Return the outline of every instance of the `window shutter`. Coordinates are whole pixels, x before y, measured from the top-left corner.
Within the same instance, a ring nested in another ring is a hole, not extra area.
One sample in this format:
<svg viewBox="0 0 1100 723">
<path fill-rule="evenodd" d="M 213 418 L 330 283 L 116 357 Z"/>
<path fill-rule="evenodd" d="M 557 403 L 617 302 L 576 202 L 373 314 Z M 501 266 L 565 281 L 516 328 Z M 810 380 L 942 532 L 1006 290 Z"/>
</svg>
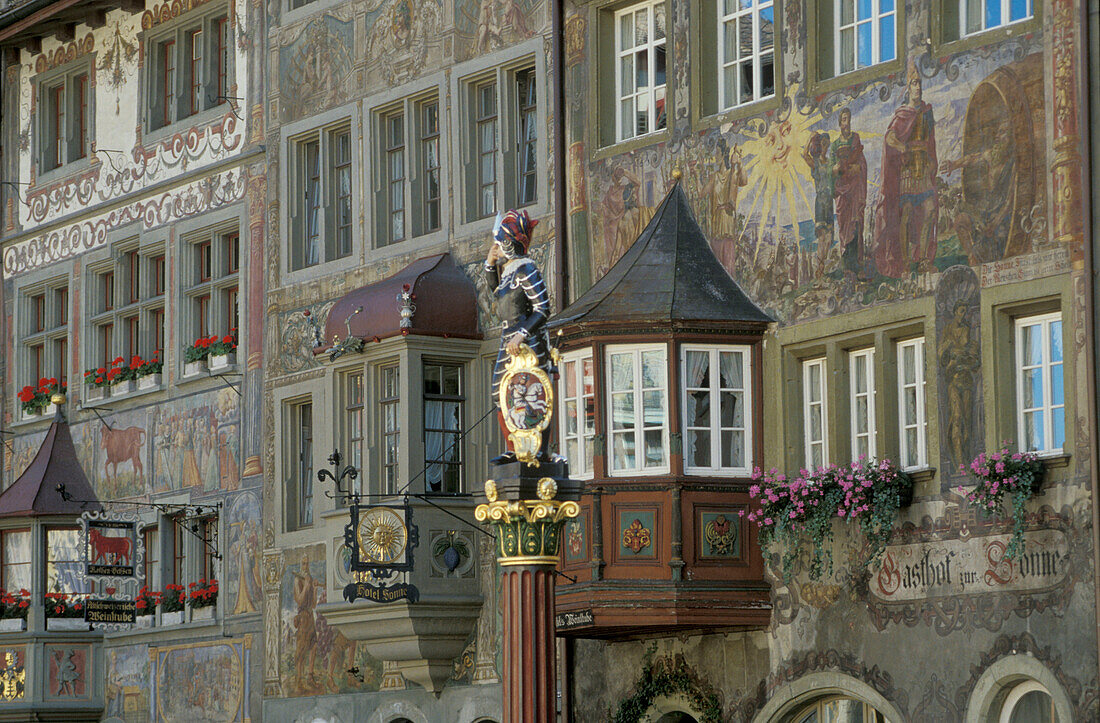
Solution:
<svg viewBox="0 0 1100 723">
<path fill-rule="evenodd" d="M 836 41 L 835 22 L 835 0 L 819 0 L 817 7 L 817 52 L 816 56 L 817 68 L 816 80 L 825 80 L 835 76 L 835 45 Z"/>
</svg>

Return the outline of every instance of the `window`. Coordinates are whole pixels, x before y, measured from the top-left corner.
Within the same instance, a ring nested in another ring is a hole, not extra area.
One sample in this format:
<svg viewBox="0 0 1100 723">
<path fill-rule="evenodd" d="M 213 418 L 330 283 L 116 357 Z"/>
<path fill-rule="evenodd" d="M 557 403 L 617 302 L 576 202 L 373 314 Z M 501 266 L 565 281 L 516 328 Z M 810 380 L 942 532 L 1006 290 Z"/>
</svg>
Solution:
<svg viewBox="0 0 1100 723">
<path fill-rule="evenodd" d="M 386 117 L 383 122 L 385 143 L 385 165 L 387 198 L 388 206 L 387 243 L 395 243 L 405 238 L 405 192 L 406 188 L 404 114 L 397 113 Z"/>
<path fill-rule="evenodd" d="M 720 19 L 721 33 L 718 73 L 720 77 L 720 105 L 723 110 L 746 104 L 775 95 L 774 3 L 770 0 L 765 0 L 754 3 L 741 0 L 723 0 Z"/>
<path fill-rule="evenodd" d="M 833 46 L 835 55 L 834 66 L 838 75 L 861 68 L 896 59 L 896 19 L 895 0 L 834 0 L 834 14 L 835 38 Z"/>
<path fill-rule="evenodd" d="M 376 246 L 384 246 L 439 230 L 441 226 L 441 173 L 439 100 L 433 93 L 419 98 L 407 99 L 376 112 L 377 141 L 376 162 L 379 170 L 375 193 L 376 215 Z"/>
<path fill-rule="evenodd" d="M 288 433 L 287 446 L 288 457 L 286 462 L 287 476 L 287 529 L 293 530 L 311 526 L 313 522 L 313 498 L 314 488 L 312 418 L 312 405 L 308 402 L 299 402 L 289 405 L 287 411 Z"/>
<path fill-rule="evenodd" d="M 350 255 L 352 250 L 353 212 L 352 203 L 353 193 L 352 182 L 353 176 L 350 129 L 346 123 L 339 126 L 312 132 L 291 140 L 290 153 L 292 170 L 289 181 L 292 199 L 291 208 L 290 262 L 291 270 L 299 270 Z"/>
<path fill-rule="evenodd" d="M 477 219 L 493 215 L 497 209 L 497 182 L 496 165 L 498 116 L 497 111 L 497 87 L 495 81 L 479 85 L 475 90 L 476 105 L 477 171 Z"/>
<path fill-rule="evenodd" d="M 1019 319 L 1015 323 L 1016 358 L 1017 437 L 1021 450 L 1056 453 L 1062 449 L 1065 441 L 1065 421 L 1062 340 L 1062 322 L 1060 312 Z"/>
<path fill-rule="evenodd" d="M 211 516 L 203 518 L 199 521 L 201 553 L 201 567 L 198 573 L 198 578 L 209 581 L 217 579 L 216 557 L 218 546 L 218 517 Z"/>
<path fill-rule="evenodd" d="M 562 364 L 561 401 L 560 435 L 564 454 L 569 463 L 571 473 L 578 478 L 589 478 L 593 473 L 595 434 L 595 408 L 594 365 L 591 349 L 564 355 Z"/>
<path fill-rule="evenodd" d="M 238 271 L 240 250 L 239 233 L 234 226 L 217 230 L 206 230 L 186 239 L 181 248 L 181 286 L 186 303 L 187 322 L 190 338 L 185 338 L 183 343 L 188 344 L 201 337 L 237 335 L 240 320 Z M 158 263 L 163 264 L 163 257 L 155 257 Z"/>
<path fill-rule="evenodd" d="M 39 116 L 39 168 L 44 172 L 52 170 L 77 160 L 86 158 L 89 150 L 91 113 L 90 106 L 92 98 L 89 82 L 89 68 L 84 64 L 43 82 L 38 85 L 41 112 Z"/>
<path fill-rule="evenodd" d="M 803 410 L 804 464 L 810 471 L 827 465 L 829 455 L 827 422 L 828 410 L 825 379 L 826 363 L 824 357 L 803 362 L 802 366 L 803 376 Z"/>
<path fill-rule="evenodd" d="M 856 699 L 843 697 L 835 697 L 819 700 L 802 709 L 793 719 L 796 723 L 826 723 L 836 721 L 843 721 L 847 723 L 886 723 L 886 717 L 870 705 Z"/>
<path fill-rule="evenodd" d="M 609 347 L 607 353 L 609 385 L 609 407 L 611 411 L 611 474 L 668 472 L 668 427 L 666 371 L 666 346 Z"/>
<path fill-rule="evenodd" d="M 22 589 L 32 590 L 32 533 L 30 529 L 6 530 L 0 532 L 0 578 L 0 588 L 12 592 L 16 592 Z"/>
<path fill-rule="evenodd" d="M 441 226 L 440 191 L 440 134 L 438 101 L 434 100 L 419 103 L 420 116 L 419 137 L 419 159 L 421 179 L 420 196 L 420 207 L 423 220 L 423 233 L 438 230 Z"/>
<path fill-rule="evenodd" d="M 86 592 L 86 581 L 83 575 L 84 569 L 84 561 L 80 541 L 80 527 L 48 527 L 46 531 L 47 537 L 47 553 L 46 592 L 77 593 Z"/>
<path fill-rule="evenodd" d="M 925 381 L 924 338 L 919 338 L 897 343 L 897 350 L 899 374 L 898 378 L 900 443 L 901 464 L 903 469 L 916 469 L 928 466 L 927 453 L 927 426 L 925 402 Z"/>
<path fill-rule="evenodd" d="M 874 348 L 869 348 L 849 353 L 850 430 L 852 460 L 873 460 L 877 457 L 876 446 L 877 429 L 875 410 L 875 381 Z"/>
<path fill-rule="evenodd" d="M 666 125 L 666 6 L 664 1 L 631 6 L 615 13 L 615 47 L 616 51 L 615 84 L 617 141 L 622 141 L 663 129 Z"/>
<path fill-rule="evenodd" d="M 358 476 L 345 487 L 345 491 L 351 493 L 361 492 L 363 480 L 367 473 L 362 467 L 364 435 L 363 416 L 364 404 L 363 373 L 359 371 L 343 375 L 343 389 L 344 409 L 343 432 L 344 440 L 342 445 L 344 464 L 354 467 L 358 472 Z M 342 505 L 346 500 L 338 500 Z"/>
<path fill-rule="evenodd" d="M 57 378 L 59 382 L 67 380 L 68 362 L 68 278 L 59 278 L 22 290 L 21 295 L 23 309 L 18 320 L 21 353 L 19 357 L 21 365 L 19 385 L 37 385 L 40 378 Z"/>
<path fill-rule="evenodd" d="M 423 365 L 426 488 L 429 492 L 458 493 L 462 492 L 462 444 L 464 395 L 461 365 L 427 362 Z"/>
<path fill-rule="evenodd" d="M 748 474 L 751 469 L 751 428 L 750 423 L 751 397 L 750 350 L 746 347 L 705 347 L 685 346 L 682 351 L 682 363 L 684 391 L 684 466 L 689 473 L 722 473 L 737 472 Z"/>
<path fill-rule="evenodd" d="M 151 39 L 147 55 L 148 79 L 148 126 L 153 129 L 164 127 L 226 102 L 231 88 L 233 55 L 228 15 L 215 12 L 177 24 L 174 28 Z"/>
<path fill-rule="evenodd" d="M 1029 19 L 1033 13 L 1033 0 L 959 0 L 959 37 L 963 37 L 991 29 Z"/>
<path fill-rule="evenodd" d="M 468 119 L 466 170 L 466 207 L 464 216 L 466 221 L 490 217 L 499 211 L 529 205 L 537 201 L 538 183 L 538 113 L 539 91 L 534 66 L 528 65 L 515 68 L 499 68 L 490 74 L 467 81 L 466 92 Z"/>
<path fill-rule="evenodd" d="M 399 461 L 398 457 L 400 434 L 399 405 L 400 401 L 399 380 L 399 368 L 395 366 L 387 366 L 380 369 L 381 380 L 379 400 L 382 436 L 382 494 L 395 494 L 399 488 Z"/>
<path fill-rule="evenodd" d="M 519 149 L 517 156 L 518 200 L 521 206 L 534 203 L 537 198 L 537 101 L 535 75 L 533 67 L 516 73 L 516 82 L 518 106 L 518 121 L 517 142 Z"/>
<path fill-rule="evenodd" d="M 1009 691 L 1002 707 L 998 723 L 1055 723 L 1058 719 L 1054 707 L 1053 700 L 1046 688 L 1036 681 L 1028 680 L 1017 685 Z"/>
<path fill-rule="evenodd" d="M 143 248 L 130 243 L 116 246 L 113 261 L 106 265 L 92 266 L 89 285 L 93 296 L 89 305 L 92 334 L 85 365 L 91 368 L 109 368 L 113 360 L 121 355 L 128 364 L 135 354 L 148 360 L 156 352 L 163 352 L 164 344 L 165 305 L 163 283 L 164 250 L 162 246 Z"/>
<path fill-rule="evenodd" d="M 143 528 L 142 532 L 145 554 L 143 566 L 143 584 L 153 589 L 160 584 L 159 580 L 158 567 L 160 558 L 158 525 L 150 525 Z"/>
<path fill-rule="evenodd" d="M 171 529 L 169 560 L 171 566 L 169 583 L 185 586 L 187 573 L 187 547 L 189 533 L 186 526 L 188 522 L 183 514 L 181 513 L 168 518 L 170 530 Z"/>
</svg>

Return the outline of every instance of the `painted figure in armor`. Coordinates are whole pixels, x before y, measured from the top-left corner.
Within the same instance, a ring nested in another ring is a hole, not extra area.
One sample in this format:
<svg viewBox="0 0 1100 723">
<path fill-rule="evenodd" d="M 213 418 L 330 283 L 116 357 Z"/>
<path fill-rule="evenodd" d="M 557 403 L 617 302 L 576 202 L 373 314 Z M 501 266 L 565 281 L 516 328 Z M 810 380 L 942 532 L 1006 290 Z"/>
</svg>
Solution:
<svg viewBox="0 0 1100 723">
<path fill-rule="evenodd" d="M 922 80 L 914 62 L 910 62 L 907 80 L 907 100 L 896 109 L 885 136 L 882 169 L 882 183 L 875 219 L 875 256 L 878 269 L 885 277 L 900 278 L 909 271 L 932 272 L 937 248 L 936 226 L 938 214 L 938 198 L 936 188 L 937 159 L 933 108 L 922 97 Z"/>
<path fill-rule="evenodd" d="M 503 325 L 500 346 L 493 373 L 492 386 L 492 402 L 499 407 L 499 385 L 509 358 L 509 354 L 519 352 L 519 344 L 526 344 L 538 358 L 541 367 L 549 372 L 551 368 L 549 345 L 545 329 L 550 307 L 548 290 L 541 274 L 535 263 L 527 254 L 537 220 L 531 219 L 525 211 L 511 210 L 498 219 L 493 232 L 493 242 L 484 266 L 489 288 L 493 289 L 494 308 Z M 510 441 L 507 453 L 493 461 L 503 463 L 516 460 Z M 498 421 L 507 440 L 508 432 L 503 420 L 503 413 L 498 409 Z"/>
</svg>

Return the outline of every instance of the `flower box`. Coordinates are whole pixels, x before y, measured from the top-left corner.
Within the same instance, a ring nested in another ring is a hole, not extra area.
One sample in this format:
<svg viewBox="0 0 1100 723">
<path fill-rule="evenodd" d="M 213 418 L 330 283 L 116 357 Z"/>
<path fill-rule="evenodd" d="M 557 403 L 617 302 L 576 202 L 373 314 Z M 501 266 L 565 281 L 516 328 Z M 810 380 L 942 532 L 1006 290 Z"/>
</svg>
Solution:
<svg viewBox="0 0 1100 723">
<path fill-rule="evenodd" d="M 161 624 L 165 626 L 174 625 L 179 625 L 183 623 L 184 610 L 178 610 L 180 611 L 168 612 L 161 612 Z"/>
<path fill-rule="evenodd" d="M 208 358 L 208 362 L 210 371 L 222 370 L 236 365 L 236 353 L 229 353 L 220 355 L 212 355 Z"/>
<path fill-rule="evenodd" d="M 57 410 L 57 404 L 50 403 L 42 407 L 40 407 L 33 413 L 23 410 L 22 419 L 28 421 L 45 417 L 51 417 L 55 415 Z"/>
<path fill-rule="evenodd" d="M 88 385 L 86 389 L 85 396 L 85 401 L 96 401 L 104 399 L 107 395 L 107 390 L 104 386 Z"/>
<path fill-rule="evenodd" d="M 85 621 L 82 617 L 48 617 L 46 626 L 47 630 L 60 631 L 85 631 L 89 630 L 89 623 Z"/>
<path fill-rule="evenodd" d="M 191 611 L 191 621 L 212 621 L 215 617 L 215 605 L 210 605 L 208 606 L 192 608 Z"/>
<path fill-rule="evenodd" d="M 1042 460 L 1037 454 L 1030 452 L 1012 452 L 1006 447 L 987 455 L 983 452 L 966 467 L 960 469 L 969 472 L 975 483 L 974 490 L 968 493 L 961 485 L 957 491 L 966 499 L 970 506 L 992 517 L 1002 510 L 1002 503 L 1009 500 L 1012 523 L 1012 536 L 1002 555 L 1003 560 L 1015 559 L 1024 552 L 1025 544 L 1024 534 L 1027 527 L 1027 502 L 1040 491 L 1045 470 Z"/>
<path fill-rule="evenodd" d="M 184 377 L 190 377 L 199 375 L 206 371 L 207 366 L 205 359 L 196 361 L 184 363 Z"/>
<path fill-rule="evenodd" d="M 8 618 L 0 619 L 0 632 L 18 632 L 25 631 L 27 627 L 27 620 L 24 618 L 17 617 L 15 618 Z"/>
<path fill-rule="evenodd" d="M 135 387 L 133 380 L 124 380 L 126 381 L 116 382 L 111 386 L 111 396 L 113 397 L 126 395 L 132 393 Z"/>
<path fill-rule="evenodd" d="M 136 617 L 134 628 L 137 629 L 146 629 L 154 627 L 155 619 L 155 615 L 140 615 Z"/>
<path fill-rule="evenodd" d="M 137 386 L 139 390 L 147 390 L 159 388 L 161 385 L 162 374 L 158 373 L 138 377 L 137 382 Z"/>
</svg>

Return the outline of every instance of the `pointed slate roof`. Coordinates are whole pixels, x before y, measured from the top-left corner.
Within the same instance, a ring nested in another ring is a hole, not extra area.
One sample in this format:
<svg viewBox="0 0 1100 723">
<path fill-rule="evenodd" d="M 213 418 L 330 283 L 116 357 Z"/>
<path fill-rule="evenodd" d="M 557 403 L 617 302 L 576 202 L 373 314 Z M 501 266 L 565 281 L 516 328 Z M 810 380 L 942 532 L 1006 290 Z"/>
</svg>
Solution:
<svg viewBox="0 0 1100 723">
<path fill-rule="evenodd" d="M 14 483 L 0 494 L 0 516 L 27 516 L 69 514 L 78 515 L 85 511 L 93 511 L 103 509 L 98 502 L 89 503 L 85 501 L 97 499 L 78 461 L 67 422 L 59 405 L 58 410 L 37 454 L 26 469 Z M 71 499 L 66 502 L 55 487 L 62 482 Z"/>
<path fill-rule="evenodd" d="M 697 222 L 678 179 L 637 239 L 613 267 L 583 295 L 551 320 L 550 325 L 556 327 L 602 323 L 668 323 L 686 321 L 769 323 L 775 321 L 749 298 L 718 261 Z"/>
</svg>

